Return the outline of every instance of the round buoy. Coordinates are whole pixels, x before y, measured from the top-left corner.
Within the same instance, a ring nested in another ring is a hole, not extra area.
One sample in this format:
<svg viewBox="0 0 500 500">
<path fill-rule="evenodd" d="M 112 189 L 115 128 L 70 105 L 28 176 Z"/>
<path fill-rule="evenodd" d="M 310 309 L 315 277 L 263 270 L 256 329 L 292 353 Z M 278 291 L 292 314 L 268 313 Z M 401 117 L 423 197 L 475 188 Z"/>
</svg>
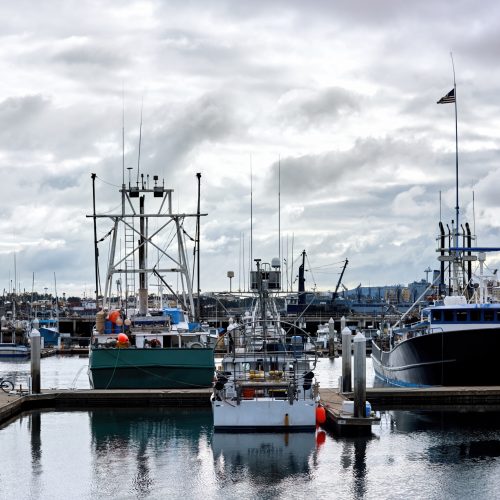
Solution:
<svg viewBox="0 0 500 500">
<path fill-rule="evenodd" d="M 117 337 L 117 341 L 121 343 L 125 343 L 129 340 L 127 335 L 123 333 L 120 333 Z"/>
<path fill-rule="evenodd" d="M 121 317 L 118 317 L 115 322 L 115 323 L 117 326 L 121 326 L 123 325 L 123 321 Z"/>
<path fill-rule="evenodd" d="M 316 409 L 316 421 L 318 424 L 322 424 L 326 422 L 326 412 L 324 407 L 320 406 L 319 405 Z"/>
<path fill-rule="evenodd" d="M 108 319 L 113 323 L 116 323 L 116 321 L 120 316 L 120 311 L 116 310 L 112 310 L 108 315 Z"/>
</svg>

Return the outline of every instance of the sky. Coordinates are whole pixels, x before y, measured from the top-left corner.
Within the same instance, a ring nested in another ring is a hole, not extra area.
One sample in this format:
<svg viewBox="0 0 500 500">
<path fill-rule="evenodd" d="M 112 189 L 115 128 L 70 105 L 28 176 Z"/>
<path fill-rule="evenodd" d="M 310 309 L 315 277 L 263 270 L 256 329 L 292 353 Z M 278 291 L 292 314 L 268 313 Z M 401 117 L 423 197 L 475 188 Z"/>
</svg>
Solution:
<svg viewBox="0 0 500 500">
<path fill-rule="evenodd" d="M 482 246 L 499 246 L 500 206 L 500 92 L 500 3 L 493 1 L 334 1 L 201 1 L 52 1 L 22 0 L 0 3 L 0 233 L 0 286 L 5 290 L 57 290 L 58 294 L 93 296 L 95 286 L 92 214 L 92 173 L 96 173 L 96 211 L 108 212 L 119 204 L 123 150 L 126 167 L 137 169 L 142 108 L 140 172 L 161 177 L 173 191 L 179 212 L 196 212 L 197 172 L 201 173 L 201 230 L 201 291 L 229 290 L 228 270 L 234 271 L 232 291 L 246 288 L 251 235 L 252 257 L 268 262 L 282 254 L 285 289 L 294 286 L 300 252 L 306 250 L 307 289 L 334 290 L 345 258 L 349 261 L 342 281 L 347 288 L 408 283 L 425 277 L 425 269 L 438 269 L 435 239 L 440 219 L 449 225 L 455 217 L 455 105 L 435 103 L 453 88 L 452 51 L 456 74 L 458 119 L 460 222 L 468 221 Z M 500 265 L 500 257 L 490 254 L 486 264 L 492 268 Z M 108 242 L 99 251 L 106 256 Z"/>
</svg>

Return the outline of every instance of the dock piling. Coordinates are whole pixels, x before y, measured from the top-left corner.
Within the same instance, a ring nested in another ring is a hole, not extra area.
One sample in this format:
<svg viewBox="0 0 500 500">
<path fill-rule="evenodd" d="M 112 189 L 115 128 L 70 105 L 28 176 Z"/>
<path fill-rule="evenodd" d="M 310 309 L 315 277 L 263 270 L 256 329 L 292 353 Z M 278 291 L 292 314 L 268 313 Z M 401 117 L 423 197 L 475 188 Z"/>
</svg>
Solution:
<svg viewBox="0 0 500 500">
<path fill-rule="evenodd" d="M 31 344 L 31 394 L 40 394 L 40 389 L 41 385 L 40 380 L 40 370 L 41 348 L 41 338 L 40 333 L 38 329 L 39 325 L 39 320 L 35 319 L 33 322 L 32 327 L 30 334 Z"/>
<path fill-rule="evenodd" d="M 332 358 L 337 358 L 339 357 L 338 353 L 338 349 L 337 342 L 335 338 L 335 324 L 333 318 L 330 318 L 328 322 L 329 334 L 329 340 L 328 344 L 329 350 L 329 357 Z"/>
<path fill-rule="evenodd" d="M 352 388 L 351 375 L 351 361 L 352 337 L 351 330 L 345 326 L 342 330 L 342 392 L 351 392 Z"/>
<path fill-rule="evenodd" d="M 358 418 L 362 418 L 366 417 L 366 337 L 360 332 L 356 334 L 354 341 L 354 416 Z"/>
</svg>

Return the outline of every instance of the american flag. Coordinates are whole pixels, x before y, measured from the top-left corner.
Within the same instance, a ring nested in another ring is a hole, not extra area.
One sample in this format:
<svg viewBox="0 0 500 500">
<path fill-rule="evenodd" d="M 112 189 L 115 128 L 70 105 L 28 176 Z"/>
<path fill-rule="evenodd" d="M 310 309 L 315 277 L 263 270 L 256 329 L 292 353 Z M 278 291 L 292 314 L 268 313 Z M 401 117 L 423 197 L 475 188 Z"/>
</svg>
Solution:
<svg viewBox="0 0 500 500">
<path fill-rule="evenodd" d="M 449 93 L 444 96 L 438 101 L 437 100 L 437 104 L 452 103 L 456 102 L 455 101 L 455 91 L 453 88 Z"/>
</svg>

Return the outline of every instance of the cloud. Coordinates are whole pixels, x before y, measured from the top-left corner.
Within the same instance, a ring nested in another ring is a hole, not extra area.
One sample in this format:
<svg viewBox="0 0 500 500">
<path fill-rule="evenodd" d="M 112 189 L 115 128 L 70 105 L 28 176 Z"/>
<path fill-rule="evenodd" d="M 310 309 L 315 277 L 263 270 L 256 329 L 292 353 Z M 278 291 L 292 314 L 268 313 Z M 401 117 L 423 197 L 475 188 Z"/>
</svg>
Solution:
<svg viewBox="0 0 500 500">
<path fill-rule="evenodd" d="M 279 99 L 278 104 L 278 114 L 282 116 L 284 121 L 289 125 L 296 127 L 305 127 L 315 126 L 334 121 L 345 114 L 355 112 L 359 109 L 360 97 L 342 88 L 327 88 L 315 91 L 308 89 L 295 89 L 288 92 Z"/>
<path fill-rule="evenodd" d="M 203 289 L 227 289 L 227 268 L 245 274 L 250 264 L 250 232 L 253 236 L 253 254 L 269 261 L 285 245 L 290 261 L 305 247 L 313 266 L 350 259 L 344 283 L 393 283 L 414 280 L 435 263 L 434 232 L 441 212 L 445 221 L 454 217 L 455 135 L 453 106 L 437 106 L 435 101 L 452 87 L 449 51 L 453 50 L 457 78 L 461 217 L 474 222 L 482 241 L 495 243 L 498 227 L 498 197 L 495 190 L 500 170 L 498 81 L 499 6 L 494 2 L 456 1 L 454 8 L 428 0 L 411 4 L 390 2 L 315 2 L 313 8 L 300 1 L 211 2 L 175 1 L 45 2 L 21 1 L 1 4 L 0 93 L 0 218 L 0 280 L 7 284 L 15 250 L 25 280 L 33 271 L 51 283 L 53 271 L 74 294 L 94 287 L 92 220 L 84 216 L 92 212 L 91 172 L 95 172 L 98 210 L 109 213 L 119 208 L 122 177 L 136 181 L 141 132 L 140 171 L 151 181 L 154 174 L 175 190 L 175 208 L 190 213 L 196 209 L 196 172 L 202 172 L 202 210 L 209 215 L 202 220 Z M 338 269 L 316 277 L 318 287 L 333 288 Z M 99 224 L 100 237 L 109 229 Z"/>
</svg>

